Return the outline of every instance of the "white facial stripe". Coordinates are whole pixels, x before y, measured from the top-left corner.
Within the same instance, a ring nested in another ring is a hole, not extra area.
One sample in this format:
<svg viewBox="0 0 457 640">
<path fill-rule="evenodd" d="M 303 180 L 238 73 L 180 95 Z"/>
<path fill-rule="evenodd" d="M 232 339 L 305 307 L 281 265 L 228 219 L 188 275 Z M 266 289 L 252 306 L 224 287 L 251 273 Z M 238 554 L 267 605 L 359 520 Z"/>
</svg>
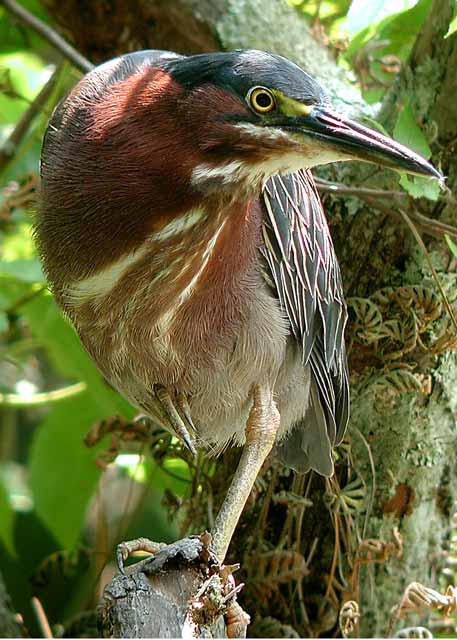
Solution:
<svg viewBox="0 0 457 640">
<path fill-rule="evenodd" d="M 264 161 L 255 163 L 248 163 L 240 161 L 234 161 L 218 167 L 213 167 L 203 164 L 197 166 L 193 171 L 191 180 L 193 185 L 198 186 L 217 181 L 222 185 L 228 185 L 242 181 L 247 181 L 248 184 L 254 187 L 260 186 L 261 181 L 273 175 L 287 173 L 318 164 L 310 161 L 309 165 L 305 156 L 296 152 L 290 152 L 281 154 Z"/>
<path fill-rule="evenodd" d="M 243 122 L 235 125 L 235 128 L 241 130 L 243 134 L 247 134 L 251 136 L 251 138 L 260 142 L 265 141 L 278 142 L 282 141 L 286 143 L 290 141 L 289 135 L 283 131 L 277 128 L 271 127 L 264 127 L 247 122 Z"/>
<path fill-rule="evenodd" d="M 191 179 L 193 186 L 203 186 L 207 183 L 217 182 L 220 186 L 229 185 L 243 181 L 254 188 L 270 177 L 278 174 L 282 175 L 324 164 L 351 159 L 350 156 L 336 149 L 334 150 L 324 145 L 320 146 L 316 145 L 309 149 L 304 148 L 300 150 L 278 153 L 266 160 L 255 163 L 251 163 L 239 161 L 233 161 L 217 167 L 204 164 L 199 165 L 194 169 Z"/>
</svg>

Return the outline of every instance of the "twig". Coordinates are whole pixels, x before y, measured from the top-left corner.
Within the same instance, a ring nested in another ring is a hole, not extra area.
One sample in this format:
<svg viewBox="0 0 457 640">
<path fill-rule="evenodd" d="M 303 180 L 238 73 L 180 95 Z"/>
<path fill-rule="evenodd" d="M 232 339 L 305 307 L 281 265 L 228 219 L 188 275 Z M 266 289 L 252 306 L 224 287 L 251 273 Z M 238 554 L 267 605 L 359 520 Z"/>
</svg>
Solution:
<svg viewBox="0 0 457 640">
<path fill-rule="evenodd" d="M 45 612 L 41 604 L 41 603 L 37 597 L 32 597 L 31 602 L 40 627 L 42 633 L 44 638 L 53 638 L 53 635 Z"/>
<path fill-rule="evenodd" d="M 4 5 L 6 9 L 23 23 L 41 36 L 60 52 L 78 68 L 84 72 L 90 71 L 94 65 L 73 47 L 51 27 L 42 22 L 41 20 L 24 8 L 14 0 L 0 0 L 0 5 Z"/>
<path fill-rule="evenodd" d="M 18 147 L 29 128 L 36 115 L 40 113 L 55 87 L 59 71 L 56 69 L 19 120 L 11 134 L 3 144 L 0 150 L 0 172 L 14 156 Z"/>
<path fill-rule="evenodd" d="M 27 407 L 43 405 L 68 398 L 78 394 L 86 390 L 87 386 L 85 383 L 81 382 L 57 390 L 46 392 L 37 393 L 28 398 L 19 394 L 7 393 L 4 394 L 0 393 L 0 406 L 21 407 Z"/>
<path fill-rule="evenodd" d="M 454 313 L 434 267 L 427 249 L 417 229 L 406 212 L 401 209 L 398 210 L 413 234 L 428 264 L 441 295 L 445 306 L 456 331 L 457 331 L 457 322 Z"/>
<path fill-rule="evenodd" d="M 398 219 L 399 215 L 397 210 L 385 204 L 384 200 L 396 201 L 397 204 L 404 204 L 408 202 L 409 196 L 405 193 L 399 191 L 352 187 L 338 183 L 332 182 L 317 177 L 316 182 L 318 189 L 321 193 L 330 193 L 334 195 L 341 195 L 342 197 L 353 196 L 358 197 L 372 207 L 388 214 Z M 446 234 L 457 239 L 457 227 L 452 226 L 426 216 L 416 211 L 410 211 L 408 215 L 424 232 L 433 237 L 441 238 Z"/>
<path fill-rule="evenodd" d="M 43 284 L 35 288 L 35 287 L 24 295 L 16 300 L 12 302 L 10 306 L 2 310 L 7 314 L 12 314 L 16 312 L 20 307 L 34 299 L 42 294 L 47 289 L 47 285 Z"/>
<path fill-rule="evenodd" d="M 376 469 L 371 449 L 365 437 L 357 427 L 353 426 L 352 428 L 356 433 L 363 443 L 367 451 L 368 456 L 372 473 L 371 494 L 369 502 L 367 506 L 366 513 L 362 535 L 364 539 L 366 536 L 366 531 L 369 521 L 371 514 L 371 510 L 373 505 L 376 492 Z"/>
<path fill-rule="evenodd" d="M 348 186 L 340 183 L 331 182 L 321 178 L 315 178 L 316 184 L 320 192 L 326 193 L 330 193 L 347 196 L 354 195 L 362 198 L 366 196 L 387 199 L 397 198 L 403 201 L 409 199 L 406 193 L 400 191 L 353 187 Z"/>
</svg>

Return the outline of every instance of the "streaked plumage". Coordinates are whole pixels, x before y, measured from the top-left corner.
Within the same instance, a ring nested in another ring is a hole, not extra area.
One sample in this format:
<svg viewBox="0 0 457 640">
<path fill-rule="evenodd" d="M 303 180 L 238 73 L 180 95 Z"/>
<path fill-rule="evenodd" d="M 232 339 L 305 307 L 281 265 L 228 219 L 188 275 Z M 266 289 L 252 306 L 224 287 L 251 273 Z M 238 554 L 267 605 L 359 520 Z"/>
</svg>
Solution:
<svg viewBox="0 0 457 640">
<path fill-rule="evenodd" d="M 262 194 L 266 212 L 263 225 L 265 245 L 263 249 L 278 296 L 290 322 L 291 331 L 301 347 L 304 366 L 309 366 L 311 373 L 311 391 L 310 406 L 306 415 L 279 448 L 280 457 L 296 470 L 306 470 L 310 459 L 323 459 L 321 451 L 338 444 L 344 434 L 349 416 L 349 387 L 344 333 L 347 317 L 340 271 L 322 206 L 310 170 L 272 178 L 268 181 Z M 328 442 L 323 432 L 325 426 Z"/>
</svg>

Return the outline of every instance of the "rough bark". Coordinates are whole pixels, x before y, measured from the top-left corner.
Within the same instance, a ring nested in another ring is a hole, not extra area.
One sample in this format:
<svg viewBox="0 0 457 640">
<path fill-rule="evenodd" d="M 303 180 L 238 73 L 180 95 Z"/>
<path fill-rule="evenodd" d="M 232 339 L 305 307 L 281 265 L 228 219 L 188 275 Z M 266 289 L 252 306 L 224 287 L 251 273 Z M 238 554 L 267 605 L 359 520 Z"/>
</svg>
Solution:
<svg viewBox="0 0 457 640">
<path fill-rule="evenodd" d="M 199 637 L 226 637 L 223 615 L 227 613 L 230 592 L 235 588 L 229 571 L 223 571 L 216 559 L 210 552 L 204 538 L 195 536 L 178 541 L 160 551 L 151 557 L 129 568 L 126 575 L 121 574 L 115 577 L 105 590 L 102 603 L 99 608 L 99 624 L 103 637 L 173 638 L 184 637 L 190 638 Z M 235 595 L 230 606 L 233 607 Z"/>
<path fill-rule="evenodd" d="M 302 635 L 330 633 L 337 623 L 337 610 L 344 601 L 357 600 L 362 614 L 360 632 L 367 637 L 385 634 L 392 607 L 399 603 L 406 585 L 414 579 L 437 588 L 443 542 L 448 534 L 451 505 L 457 494 L 454 454 L 457 368 L 454 355 L 421 348 L 420 344 L 400 358 L 387 359 L 355 337 L 354 323 L 349 330 L 353 392 L 352 416 L 347 447 L 340 450 L 336 479 L 330 483 L 318 478 L 293 480 L 272 462 L 247 507 L 232 547 L 232 559 L 242 561 L 246 586 L 240 601 L 256 618 L 251 633 L 276 636 L 279 631 L 294 636 L 290 624 Z M 187 52 L 253 47 L 268 49 L 288 56 L 314 75 L 326 87 L 337 108 L 357 113 L 363 106 L 357 91 L 346 79 L 327 51 L 313 39 L 304 22 L 280 0 L 176 0 L 101 3 L 43 0 L 54 19 L 73 44 L 95 62 L 137 48 L 164 48 Z M 398 292 L 402 286 L 424 285 L 435 290 L 428 266 L 407 228 L 391 215 L 394 201 L 377 210 L 360 199 L 329 196 L 325 199 L 348 296 L 370 298 L 377 289 L 388 286 Z M 419 122 L 429 139 L 435 160 L 449 177 L 448 187 L 457 192 L 457 161 L 455 151 L 457 135 L 457 37 L 443 39 L 452 13 L 450 0 L 437 0 L 418 38 L 409 63 L 404 68 L 382 108 L 380 118 L 391 131 L 403 99 L 407 96 Z M 348 184 L 393 188 L 396 178 L 353 163 L 329 169 L 323 174 Z M 434 264 L 449 296 L 457 283 L 455 264 L 448 262 L 442 240 L 428 244 Z M 414 205 L 422 212 L 457 225 L 455 197 L 448 193 L 437 204 L 422 200 Z M 430 376 L 430 393 L 421 393 L 400 375 L 394 384 L 386 376 L 387 367 L 397 364 L 417 376 Z M 230 451 L 220 462 L 213 486 L 216 507 L 229 480 L 237 453 Z M 194 510 L 193 529 L 197 532 L 208 526 L 202 492 L 192 503 Z M 280 544 L 276 557 L 281 566 L 271 567 L 272 550 Z M 401 324 L 406 318 L 396 309 L 394 319 Z M 304 491 L 314 506 L 298 498 Z M 438 324 L 429 326 L 429 334 L 440 331 Z M 392 305 L 388 306 L 383 321 L 389 321 Z M 317 551 L 310 562 L 303 564 L 313 549 Z M 372 537 L 372 547 L 361 542 Z"/>
<path fill-rule="evenodd" d="M 455 426 L 457 369 L 455 355 L 449 351 L 436 358 L 424 353 L 412 359 L 419 363 L 417 371 L 431 375 L 433 380 L 430 394 L 423 396 L 404 394 L 398 397 L 393 405 L 385 407 L 374 389 L 355 397 L 352 422 L 369 438 L 375 460 L 377 493 L 369 528 L 371 535 L 386 539 L 395 524 L 399 526 L 403 541 L 403 554 L 400 559 L 380 565 L 365 573 L 361 585 L 367 594 L 371 586 L 371 597 L 365 607 L 362 631 L 376 635 L 384 633 L 392 606 L 398 603 L 402 592 L 412 579 L 440 589 L 439 575 L 444 563 L 443 549 L 448 538 L 452 505 L 456 497 L 455 450 Z M 433 152 L 433 160 L 448 177 L 447 185 L 451 190 L 437 202 L 421 201 L 415 204 L 425 214 L 453 225 L 457 225 L 457 164 L 455 150 L 457 135 L 456 101 L 457 77 L 454 72 L 457 59 L 457 37 L 445 38 L 453 12 L 452 3 L 445 0 L 435 0 L 427 20 L 418 36 L 408 63 L 402 70 L 384 103 L 379 119 L 391 130 L 403 100 L 409 100 L 417 121 L 426 133 Z M 422 284 L 435 288 L 429 269 L 417 246 L 409 236 L 405 251 L 405 268 L 398 273 L 399 284 Z M 455 303 L 456 272 L 442 239 L 427 243 L 432 260 L 450 300 Z M 456 335 L 452 325 L 448 333 Z M 446 587 L 444 576 L 440 588 Z"/>
<path fill-rule="evenodd" d="M 18 638 L 22 637 L 20 626 L 16 620 L 13 610 L 12 610 L 10 598 L 6 590 L 1 573 L 0 576 L 0 638 Z"/>
</svg>

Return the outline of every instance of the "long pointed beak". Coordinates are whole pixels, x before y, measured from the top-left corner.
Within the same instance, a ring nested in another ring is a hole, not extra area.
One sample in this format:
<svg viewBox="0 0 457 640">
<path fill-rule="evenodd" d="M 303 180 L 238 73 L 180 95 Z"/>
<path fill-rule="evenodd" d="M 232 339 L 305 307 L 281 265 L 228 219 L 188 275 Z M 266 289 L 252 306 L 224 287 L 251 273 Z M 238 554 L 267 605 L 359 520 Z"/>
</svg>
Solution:
<svg viewBox="0 0 457 640">
<path fill-rule="evenodd" d="M 338 159 L 345 160 L 356 159 L 385 166 L 395 170 L 423 176 L 436 178 L 442 181 L 444 176 L 422 157 L 403 145 L 376 131 L 321 107 L 314 107 L 309 115 L 303 117 L 299 127 L 293 127 L 298 134 L 304 134 L 309 142 L 310 138 L 320 142 L 319 147 L 335 153 L 334 161 Z"/>
</svg>

